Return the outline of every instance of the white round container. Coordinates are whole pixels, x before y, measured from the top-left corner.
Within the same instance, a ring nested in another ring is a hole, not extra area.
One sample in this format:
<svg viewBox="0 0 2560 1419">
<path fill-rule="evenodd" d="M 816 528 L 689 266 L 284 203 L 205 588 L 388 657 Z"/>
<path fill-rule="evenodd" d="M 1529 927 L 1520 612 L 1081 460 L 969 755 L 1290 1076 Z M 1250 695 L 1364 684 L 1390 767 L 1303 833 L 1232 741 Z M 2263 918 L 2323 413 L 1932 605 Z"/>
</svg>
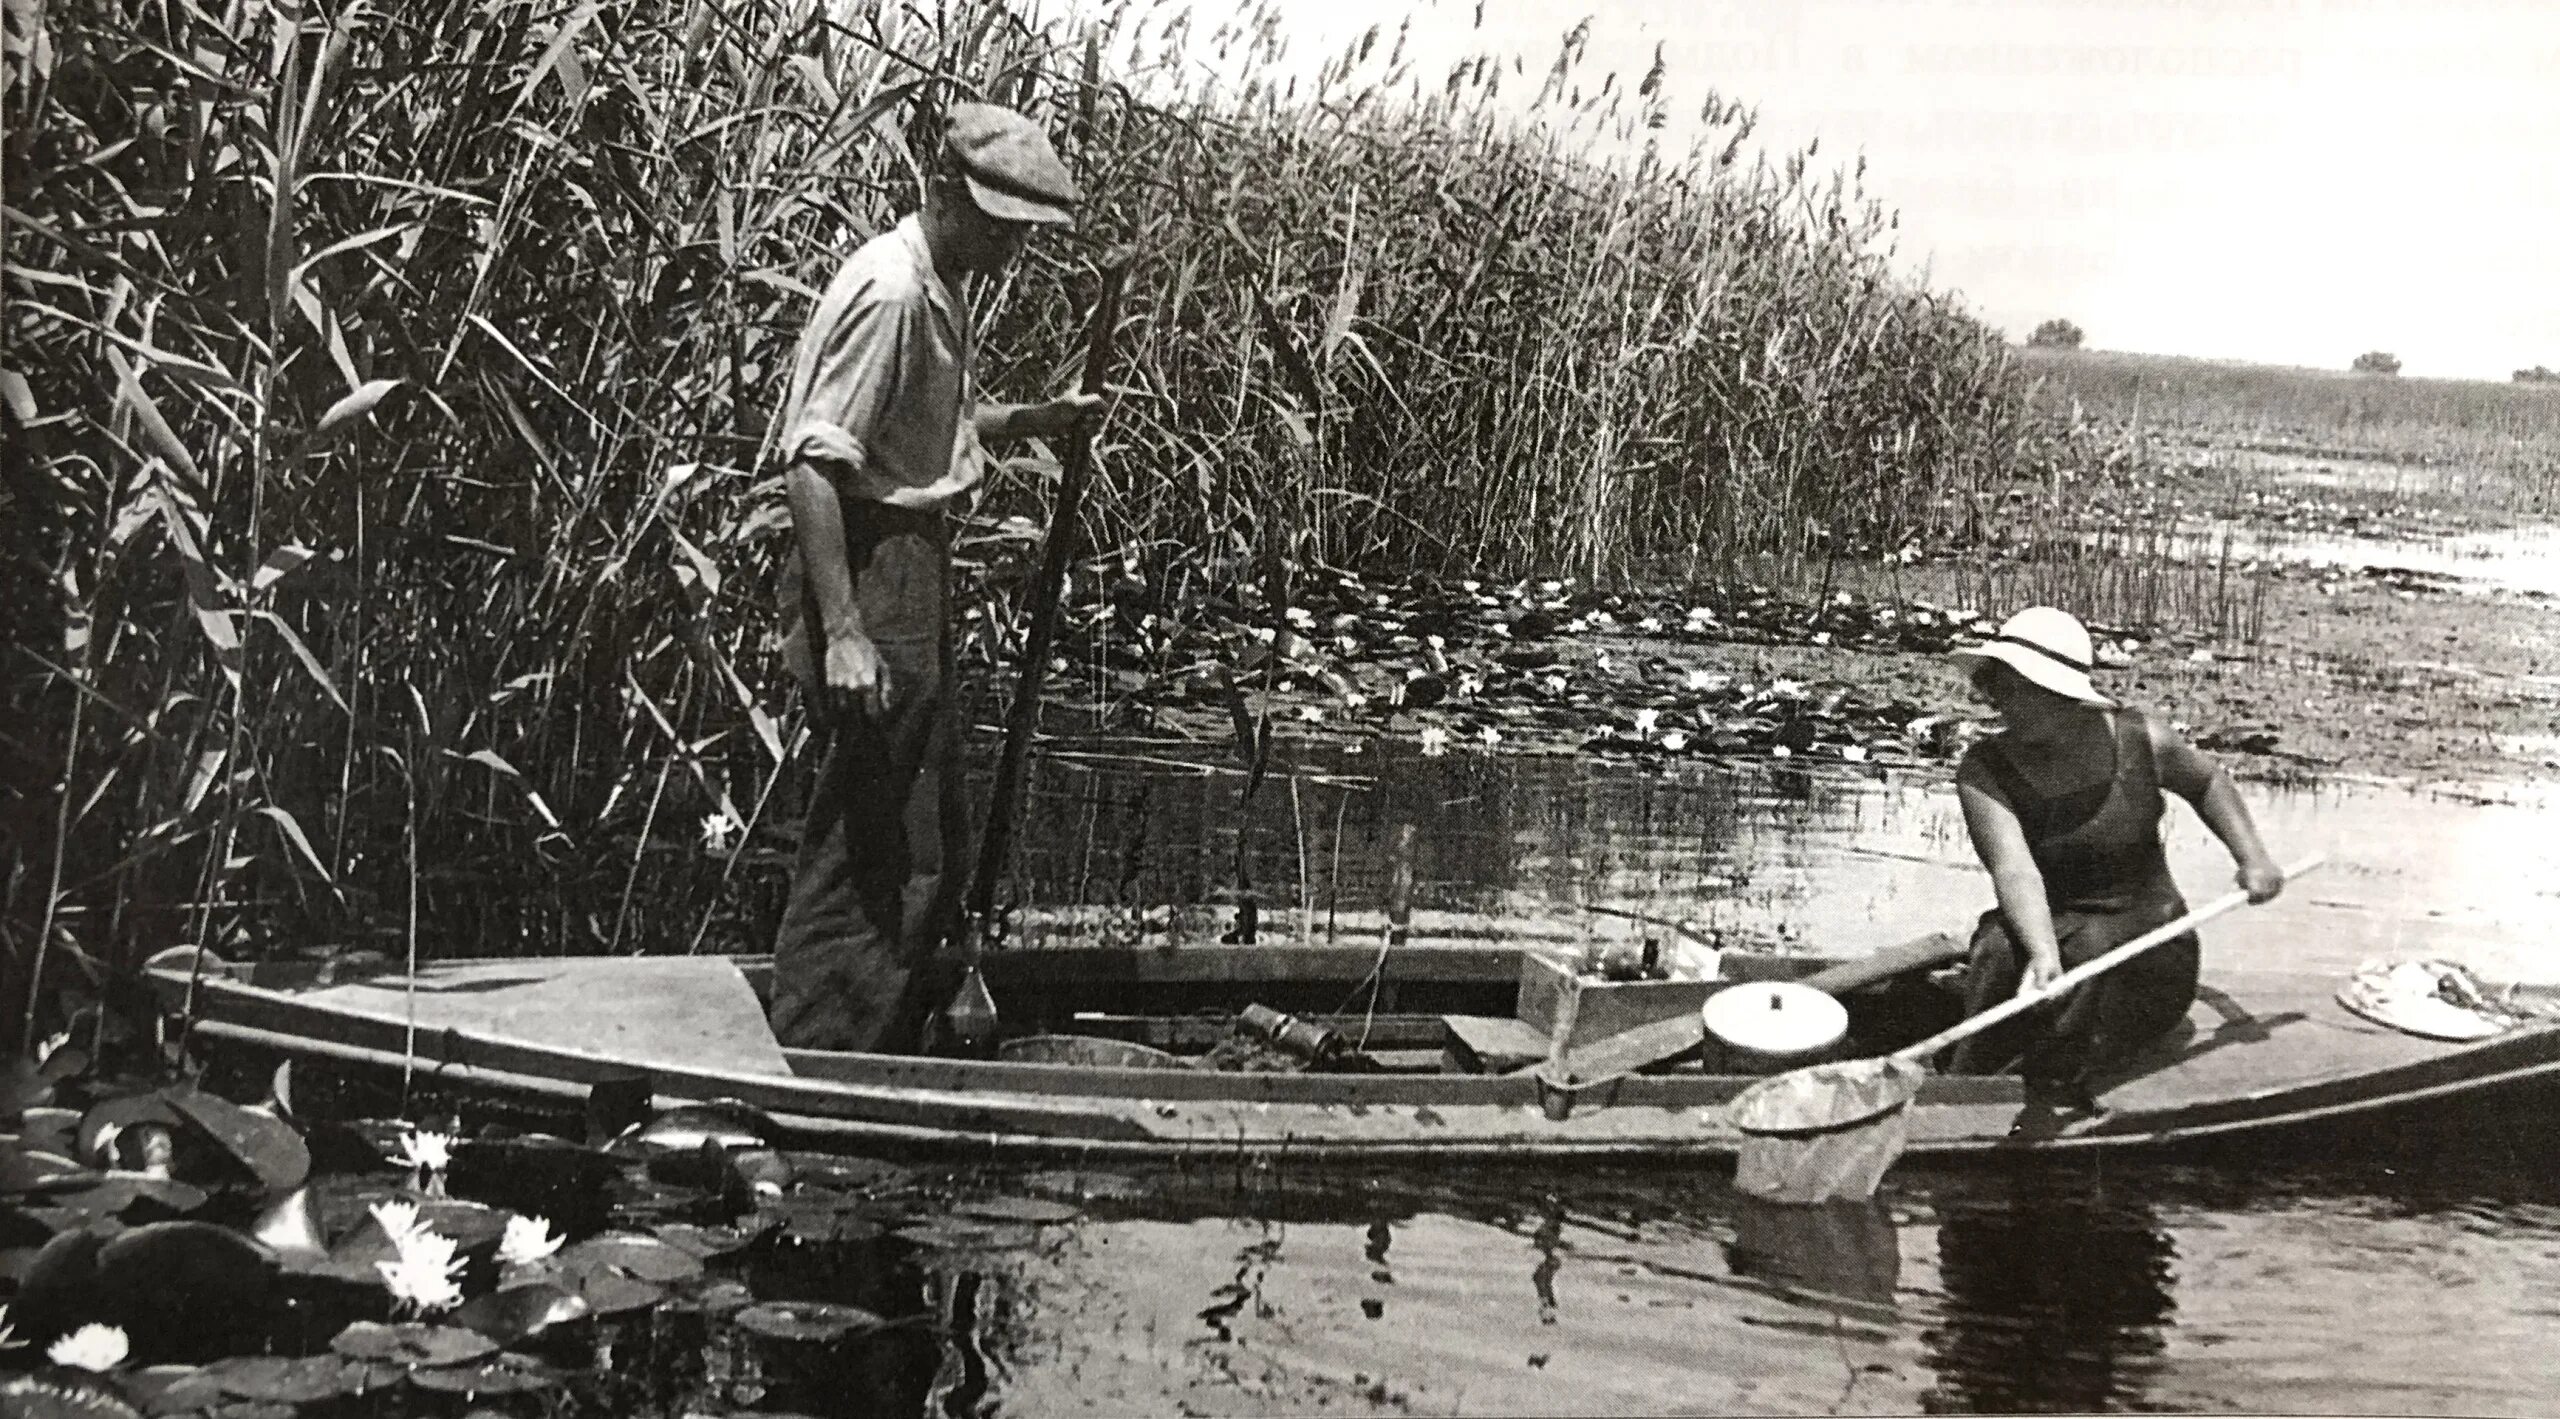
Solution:
<svg viewBox="0 0 2560 1419">
<path fill-rule="evenodd" d="M 1838 1045 L 1847 1032 L 1847 1012 L 1837 999 L 1822 991 L 1788 981 L 1741 982 L 1709 996 L 1700 1009 L 1707 1036 L 1723 1044 L 1732 1063 L 1744 1067 L 1781 1068 L 1816 1057 Z"/>
</svg>

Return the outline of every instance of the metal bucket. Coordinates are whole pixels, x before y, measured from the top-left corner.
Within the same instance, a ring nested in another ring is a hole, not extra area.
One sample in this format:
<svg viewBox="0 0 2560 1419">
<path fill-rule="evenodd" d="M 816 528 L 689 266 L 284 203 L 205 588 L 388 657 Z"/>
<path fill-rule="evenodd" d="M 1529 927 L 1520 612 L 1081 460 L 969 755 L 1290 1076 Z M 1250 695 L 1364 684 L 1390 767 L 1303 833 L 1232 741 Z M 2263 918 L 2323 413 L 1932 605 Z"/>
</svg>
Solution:
<svg viewBox="0 0 2560 1419">
<path fill-rule="evenodd" d="M 1035 1035 L 1007 1041 L 998 1048 L 997 1057 L 1000 1062 L 1150 1069 L 1175 1069 L 1187 1067 L 1179 1057 L 1163 1050 L 1141 1044 L 1107 1038 L 1064 1035 Z"/>
</svg>

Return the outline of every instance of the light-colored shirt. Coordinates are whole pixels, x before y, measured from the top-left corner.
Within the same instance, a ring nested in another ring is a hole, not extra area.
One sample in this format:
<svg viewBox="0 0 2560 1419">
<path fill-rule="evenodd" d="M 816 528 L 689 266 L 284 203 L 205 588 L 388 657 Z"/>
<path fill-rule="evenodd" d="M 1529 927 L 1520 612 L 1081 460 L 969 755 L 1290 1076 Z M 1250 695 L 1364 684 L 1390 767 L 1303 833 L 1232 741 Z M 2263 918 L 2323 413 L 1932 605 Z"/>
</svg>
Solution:
<svg viewBox="0 0 2560 1419">
<path fill-rule="evenodd" d="M 965 307 L 937 272 L 917 218 L 911 216 L 857 248 L 832 279 L 801 335 L 782 412 L 777 460 L 784 467 L 806 458 L 830 477 L 851 521 L 863 516 L 859 505 L 893 500 L 926 516 L 979 482 L 985 461 L 973 425 L 972 338 Z M 943 567 L 925 568 L 904 551 L 863 578 L 859 542 L 849 531 L 849 551 L 856 556 L 856 597 L 874 639 L 936 638 L 941 632 Z M 794 536 L 782 583 L 786 662 L 810 685 L 818 682 L 817 629 L 807 623 L 801 547 Z"/>
<path fill-rule="evenodd" d="M 974 485 L 984 463 L 969 415 L 974 402 L 971 334 L 965 308 L 937 272 L 917 218 L 910 216 L 853 252 L 831 281 L 800 337 L 785 403 L 779 459 L 785 465 L 805 456 L 832 463 L 858 449 L 868 478 L 837 478 L 839 496 L 877 501 L 888 488 L 924 489 L 948 480 L 954 493 Z"/>
</svg>

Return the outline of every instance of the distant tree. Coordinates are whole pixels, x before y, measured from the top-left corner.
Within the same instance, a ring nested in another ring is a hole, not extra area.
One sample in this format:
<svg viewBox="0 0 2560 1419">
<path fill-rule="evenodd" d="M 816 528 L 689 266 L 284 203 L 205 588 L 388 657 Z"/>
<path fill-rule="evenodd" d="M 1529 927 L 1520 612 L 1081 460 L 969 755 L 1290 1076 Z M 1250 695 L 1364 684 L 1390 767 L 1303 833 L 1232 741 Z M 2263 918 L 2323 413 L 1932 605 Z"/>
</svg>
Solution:
<svg viewBox="0 0 2560 1419">
<path fill-rule="evenodd" d="M 2085 333 L 2082 328 L 2066 319 L 2056 318 L 2046 320 L 2036 327 L 2029 337 L 2028 344 L 2035 347 L 2078 349 L 2084 343 Z"/>
<path fill-rule="evenodd" d="M 2529 369 L 2516 369 L 2513 374 L 2514 382 L 2527 384 L 2550 383 L 2560 383 L 2560 371 L 2556 371 L 2542 365 L 2537 365 Z"/>
<path fill-rule="evenodd" d="M 2401 361 L 2393 354 L 2379 350 L 2367 352 L 2356 357 L 2352 363 L 2351 370 L 2360 374 L 2397 375 L 2401 369 Z"/>
</svg>

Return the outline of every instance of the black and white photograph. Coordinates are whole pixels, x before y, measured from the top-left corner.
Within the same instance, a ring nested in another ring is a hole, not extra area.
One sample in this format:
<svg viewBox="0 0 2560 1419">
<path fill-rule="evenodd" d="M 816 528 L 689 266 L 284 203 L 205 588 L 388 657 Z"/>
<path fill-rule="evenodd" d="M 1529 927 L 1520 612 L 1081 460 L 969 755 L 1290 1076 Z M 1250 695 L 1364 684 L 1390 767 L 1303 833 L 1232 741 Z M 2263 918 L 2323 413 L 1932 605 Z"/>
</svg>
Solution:
<svg viewBox="0 0 2560 1419">
<path fill-rule="evenodd" d="M 2560 5 L 2486 0 L 0 0 L 0 1415 L 30 1419 L 689 1419 L 2142 1413 L 2535 1416 L 2560 1400 L 2560 245 Z"/>
</svg>

